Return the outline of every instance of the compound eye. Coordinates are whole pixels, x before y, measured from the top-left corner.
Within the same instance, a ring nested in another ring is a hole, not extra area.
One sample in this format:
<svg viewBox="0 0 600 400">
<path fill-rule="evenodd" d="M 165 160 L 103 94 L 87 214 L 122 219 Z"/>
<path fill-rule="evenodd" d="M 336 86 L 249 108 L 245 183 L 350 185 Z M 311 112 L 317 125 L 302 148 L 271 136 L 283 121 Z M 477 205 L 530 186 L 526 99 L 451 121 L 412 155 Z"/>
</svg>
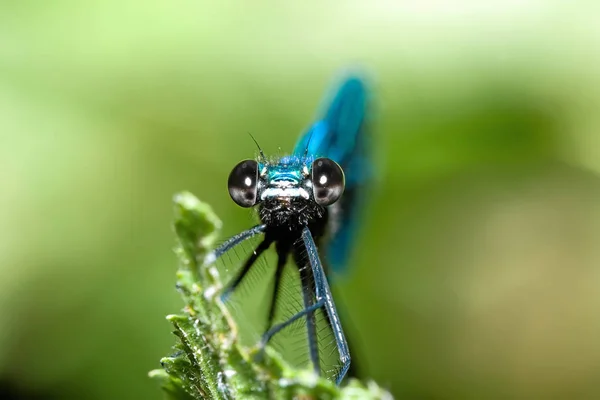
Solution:
<svg viewBox="0 0 600 400">
<path fill-rule="evenodd" d="M 235 203 L 242 207 L 251 207 L 256 204 L 258 175 L 258 163 L 253 160 L 244 160 L 237 164 L 230 173 L 228 180 L 228 190 L 231 197 Z"/>
<path fill-rule="evenodd" d="M 313 193 L 316 203 L 322 206 L 327 206 L 336 202 L 341 196 L 344 190 L 345 182 L 344 174 L 341 167 L 334 161 L 328 158 L 317 158 L 312 165 L 312 175 Z"/>
</svg>

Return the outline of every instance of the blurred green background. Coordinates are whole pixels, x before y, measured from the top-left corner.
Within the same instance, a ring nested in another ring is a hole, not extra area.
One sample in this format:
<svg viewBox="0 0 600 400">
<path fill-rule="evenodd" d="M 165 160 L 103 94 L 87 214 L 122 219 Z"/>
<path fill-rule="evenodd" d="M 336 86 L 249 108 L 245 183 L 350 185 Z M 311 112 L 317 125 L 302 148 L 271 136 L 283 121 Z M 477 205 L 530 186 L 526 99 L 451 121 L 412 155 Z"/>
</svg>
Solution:
<svg viewBox="0 0 600 400">
<path fill-rule="evenodd" d="M 211 204 L 224 221 L 224 237 L 250 226 L 253 217 L 230 200 L 224 183 L 233 164 L 256 153 L 247 133 L 252 132 L 268 154 L 288 150 L 313 117 L 325 89 L 344 67 L 362 67 L 376 79 L 378 177 L 352 268 L 354 273 L 336 286 L 351 312 L 353 331 L 366 373 L 399 397 L 437 399 L 472 398 L 600 398 L 600 179 L 600 28 L 598 3 L 541 1 L 445 2 L 234 2 L 110 0 L 6 1 L 0 3 L 0 382 L 3 398 L 118 399 L 159 399 L 163 394 L 146 376 L 175 341 L 165 316 L 182 307 L 175 289 L 171 198 L 174 193 L 187 189 Z"/>
</svg>

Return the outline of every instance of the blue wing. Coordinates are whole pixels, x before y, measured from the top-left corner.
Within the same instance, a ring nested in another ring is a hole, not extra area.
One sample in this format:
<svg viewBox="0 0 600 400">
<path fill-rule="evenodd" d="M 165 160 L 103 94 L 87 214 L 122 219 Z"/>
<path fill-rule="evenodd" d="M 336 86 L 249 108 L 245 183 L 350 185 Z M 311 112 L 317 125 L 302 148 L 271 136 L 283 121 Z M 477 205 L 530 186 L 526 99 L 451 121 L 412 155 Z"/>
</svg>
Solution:
<svg viewBox="0 0 600 400">
<path fill-rule="evenodd" d="M 359 209 L 362 205 L 365 192 L 362 186 L 371 177 L 371 169 L 369 145 L 367 131 L 367 112 L 368 94 L 366 85 L 362 80 L 356 77 L 352 77 L 345 80 L 329 102 L 324 114 L 308 131 L 301 136 L 294 150 L 294 155 L 301 156 L 306 152 L 310 155 L 317 157 L 328 157 L 340 164 L 344 171 L 346 180 L 346 186 L 344 194 L 340 200 L 334 204 L 330 214 L 332 229 L 330 240 L 325 249 L 328 264 L 337 272 L 344 271 L 353 245 L 353 241 L 359 218 Z"/>
</svg>

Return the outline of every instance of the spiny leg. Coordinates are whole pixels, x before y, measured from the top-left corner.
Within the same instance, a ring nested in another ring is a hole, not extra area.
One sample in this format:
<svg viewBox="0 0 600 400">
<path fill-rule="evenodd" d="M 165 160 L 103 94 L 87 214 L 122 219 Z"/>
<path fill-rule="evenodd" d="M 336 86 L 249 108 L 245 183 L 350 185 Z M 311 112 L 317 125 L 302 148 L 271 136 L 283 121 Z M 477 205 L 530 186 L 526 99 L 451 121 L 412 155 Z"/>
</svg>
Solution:
<svg viewBox="0 0 600 400">
<path fill-rule="evenodd" d="M 284 322 L 275 325 L 270 328 L 263 336 L 260 343 L 259 342 L 259 347 L 264 348 L 275 334 L 279 333 L 283 329 L 297 321 L 299 319 L 311 313 L 324 306 L 326 304 L 322 298 L 309 307 L 302 310 L 294 315 Z"/>
<path fill-rule="evenodd" d="M 274 279 L 274 284 L 271 302 L 268 317 L 266 330 L 272 326 L 275 315 L 276 308 L 281 280 L 284 268 L 287 261 L 287 257 L 288 253 L 287 249 L 282 249 L 278 247 L 277 250 L 278 257 L 277 266 Z"/>
<path fill-rule="evenodd" d="M 253 265 L 263 252 L 268 249 L 273 241 L 274 240 L 267 235 L 264 240 L 260 243 L 246 261 L 244 265 L 235 277 L 235 278 L 230 281 L 224 289 L 221 295 L 221 299 L 224 303 L 228 298 L 239 285 L 242 281 Z"/>
<path fill-rule="evenodd" d="M 307 330 L 307 335 L 310 358 L 313 365 L 313 369 L 317 375 L 320 375 L 320 368 L 318 348 L 318 338 L 316 328 L 315 312 L 310 312 L 306 314 Z M 311 307 L 314 301 L 314 281 L 311 275 L 309 263 L 304 263 L 304 265 L 299 268 L 302 290 L 304 304 L 304 308 L 307 309 Z"/>
<path fill-rule="evenodd" d="M 305 302 L 305 308 L 299 312 L 293 315 L 287 320 L 281 323 L 271 326 L 263 335 L 259 344 L 259 347 L 264 348 L 268 343 L 272 337 L 288 326 L 292 324 L 301 318 L 313 313 L 316 310 L 324 306 L 324 299 L 317 299 L 317 301 L 313 304 L 309 306 L 306 306 L 306 299 Z M 301 265 L 299 254 L 299 249 L 294 249 L 294 260 L 297 265 Z M 302 286 L 306 286 L 303 283 Z M 304 292 L 303 295 L 304 298 Z"/>
<path fill-rule="evenodd" d="M 346 337 L 346 340 L 352 361 L 347 372 L 347 376 L 355 378 L 361 378 L 361 371 L 356 362 L 356 347 L 351 345 L 351 340 L 353 336 L 349 336 L 351 337 Z M 332 324 L 328 314 L 324 313 L 325 320 L 329 328 L 333 330 Z M 347 326 L 349 317 L 346 312 L 346 315 L 342 315 L 343 318 Z M 336 302 L 338 306 L 340 302 L 339 296 L 336 296 Z M 343 310 L 349 310 L 343 306 L 341 308 Z M 361 357 L 361 365 L 364 364 Z"/>
<path fill-rule="evenodd" d="M 306 248 L 315 283 L 315 292 L 317 303 L 321 302 L 324 306 L 333 331 L 342 367 L 336 378 L 336 384 L 339 385 L 345 376 L 350 366 L 351 360 L 349 349 L 333 299 L 325 273 L 319 257 L 318 251 L 309 228 L 304 228 L 302 235 L 302 239 Z"/>
<path fill-rule="evenodd" d="M 316 300 L 314 304 L 295 314 L 285 322 L 276 325 L 270 328 L 263 336 L 260 344 L 263 348 L 274 335 L 301 318 L 312 314 L 319 308 L 324 307 L 330 322 L 333 332 L 342 367 L 336 378 L 336 384 L 340 384 L 348 371 L 351 361 L 350 355 L 347 343 L 331 293 L 322 265 L 320 261 L 317 249 L 309 229 L 305 228 L 302 233 L 302 239 L 306 248 L 314 282 L 315 294 Z"/>
<path fill-rule="evenodd" d="M 266 229 L 266 225 L 257 225 L 228 239 L 217 248 L 208 254 L 203 261 L 203 266 L 207 266 L 213 263 L 221 256 L 226 252 L 237 245 L 246 240 L 260 233 L 264 233 Z"/>
</svg>

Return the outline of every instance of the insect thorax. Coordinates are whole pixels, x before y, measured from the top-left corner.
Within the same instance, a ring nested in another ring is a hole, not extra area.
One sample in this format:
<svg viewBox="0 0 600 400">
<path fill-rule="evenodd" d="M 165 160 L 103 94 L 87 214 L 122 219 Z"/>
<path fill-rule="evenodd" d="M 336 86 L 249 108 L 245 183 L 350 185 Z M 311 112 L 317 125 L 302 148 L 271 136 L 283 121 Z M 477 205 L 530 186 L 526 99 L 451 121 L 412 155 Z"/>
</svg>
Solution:
<svg viewBox="0 0 600 400">
<path fill-rule="evenodd" d="M 304 226 L 325 225 L 328 213 L 326 208 L 318 205 L 314 201 L 301 198 L 274 198 L 272 199 L 267 199 L 259 205 L 259 216 L 262 222 L 270 227 L 277 228 L 285 228 L 291 230 L 301 230 Z"/>
</svg>

